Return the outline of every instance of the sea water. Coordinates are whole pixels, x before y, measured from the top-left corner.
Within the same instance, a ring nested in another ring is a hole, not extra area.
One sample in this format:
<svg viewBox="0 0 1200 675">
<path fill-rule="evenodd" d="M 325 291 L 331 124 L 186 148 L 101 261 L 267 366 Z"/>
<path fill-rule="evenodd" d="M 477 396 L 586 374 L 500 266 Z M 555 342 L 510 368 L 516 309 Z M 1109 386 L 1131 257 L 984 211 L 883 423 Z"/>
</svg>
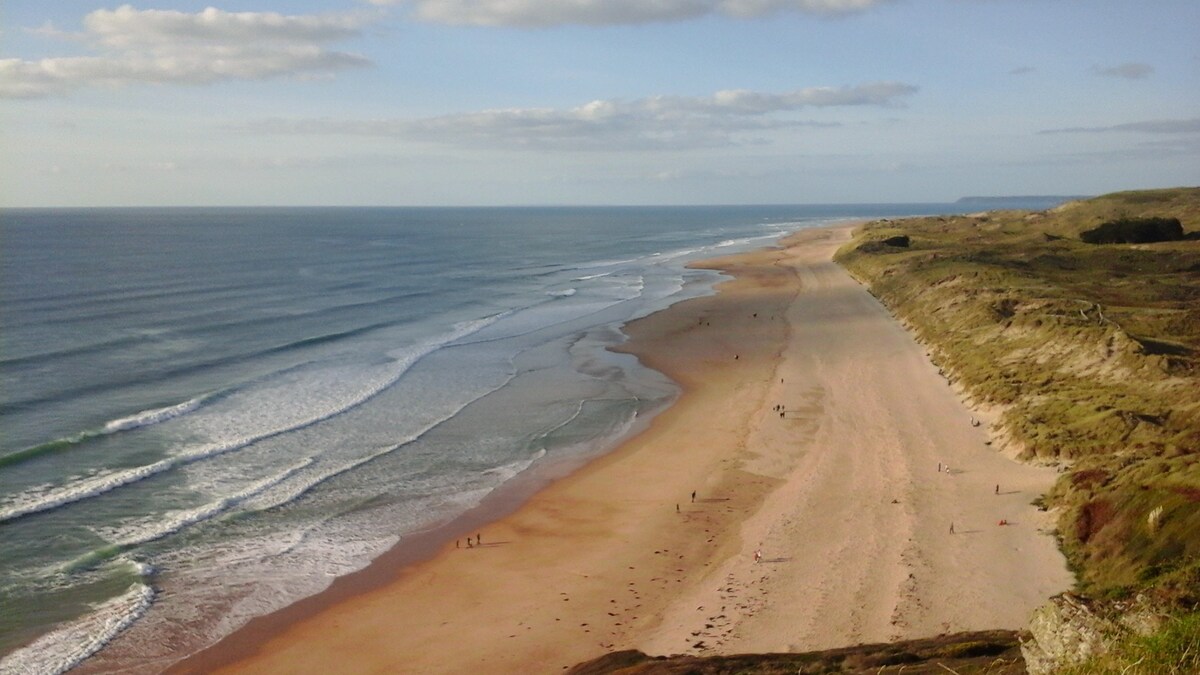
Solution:
<svg viewBox="0 0 1200 675">
<path fill-rule="evenodd" d="M 71 668 L 116 639 L 128 667 L 152 672 L 219 639 L 252 618 L 316 593 L 415 532 L 454 519 L 516 476 L 540 463 L 601 453 L 674 398 L 677 388 L 666 378 L 607 348 L 623 341 L 622 324 L 684 299 L 709 294 L 719 274 L 684 267 L 689 261 L 771 244 L 783 233 L 843 218 L 953 212 L 953 204 L 578 208 L 180 208 L 176 209 L 0 210 L 0 673 L 53 673 Z"/>
</svg>

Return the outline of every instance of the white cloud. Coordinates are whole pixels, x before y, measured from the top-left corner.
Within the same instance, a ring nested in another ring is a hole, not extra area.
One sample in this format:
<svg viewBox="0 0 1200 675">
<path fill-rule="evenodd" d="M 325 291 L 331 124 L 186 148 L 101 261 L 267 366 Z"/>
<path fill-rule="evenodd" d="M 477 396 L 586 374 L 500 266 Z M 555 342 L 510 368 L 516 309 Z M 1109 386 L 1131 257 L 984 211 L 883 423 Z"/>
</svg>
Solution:
<svg viewBox="0 0 1200 675">
<path fill-rule="evenodd" d="M 891 0 L 370 0 L 377 5 L 408 4 L 417 18 L 438 23 L 491 26 L 542 27 L 570 24 L 590 25 L 594 26 L 676 21 L 712 14 L 720 14 L 742 18 L 760 17 L 780 12 L 791 11 L 822 15 L 841 15 L 865 10 Z"/>
<path fill-rule="evenodd" d="M 126 172 L 152 172 L 156 173 L 173 172 L 181 169 L 181 167 L 176 161 L 150 161 L 146 162 L 127 163 L 107 162 L 102 165 L 102 168 L 107 171 Z"/>
<path fill-rule="evenodd" d="M 97 10 L 85 16 L 84 23 L 87 33 L 106 46 L 120 49 L 168 46 L 178 48 L 182 42 L 192 46 L 239 46 L 251 41 L 278 44 L 317 44 L 355 36 L 362 23 L 362 18 L 350 15 L 283 15 L 272 12 L 228 12 L 211 7 L 194 14 L 162 10 L 137 10 L 127 4 L 114 10 Z"/>
<path fill-rule="evenodd" d="M 62 93 L 84 86 L 119 86 L 137 83 L 171 83 L 200 84 L 229 79 L 259 79 L 279 76 L 320 74 L 369 64 L 365 57 L 327 49 L 324 44 L 355 36 L 366 19 L 360 15 L 286 15 L 270 12 L 228 12 L 211 7 L 195 14 L 161 10 L 138 10 L 126 4 L 114 10 L 97 10 L 84 17 L 84 33 L 75 36 L 96 48 L 98 55 L 48 58 L 32 61 L 15 58 L 0 59 L 0 98 L 36 97 Z M 66 35 L 49 25 L 35 30 L 45 34 Z"/>
<path fill-rule="evenodd" d="M 1040 131 L 1039 134 L 1088 133 L 1123 132 L 1151 133 L 1160 134 L 1177 134 L 1200 133 L 1200 118 L 1190 118 L 1192 119 L 1158 120 L 1132 122 L 1109 126 L 1095 127 L 1078 127 L 1051 129 Z"/>
<path fill-rule="evenodd" d="M 786 114 L 806 108 L 853 106 L 898 106 L 902 98 L 916 93 L 917 87 L 903 83 L 883 82 L 843 88 L 817 87 L 776 94 L 732 89 L 704 97 L 660 96 L 630 101 L 598 100 L 568 109 L 536 108 L 491 110 L 416 119 L 355 120 L 267 120 L 251 124 L 248 130 L 258 133 L 329 134 L 393 137 L 441 144 L 543 150 L 573 150 L 682 149 L 762 142 L 755 135 L 786 128 L 839 126 L 837 122 L 818 122 L 794 119 Z"/>
<path fill-rule="evenodd" d="M 25 33 L 38 36 L 43 38 L 64 39 L 70 39 L 75 36 L 60 30 L 54 25 L 52 21 L 47 20 L 41 26 L 34 28 L 27 27 L 22 29 Z"/>
<path fill-rule="evenodd" d="M 1150 64 L 1130 62 L 1110 67 L 1093 66 L 1093 72 L 1102 76 L 1127 79 L 1142 79 L 1147 77 L 1154 72 L 1154 68 Z"/>
</svg>

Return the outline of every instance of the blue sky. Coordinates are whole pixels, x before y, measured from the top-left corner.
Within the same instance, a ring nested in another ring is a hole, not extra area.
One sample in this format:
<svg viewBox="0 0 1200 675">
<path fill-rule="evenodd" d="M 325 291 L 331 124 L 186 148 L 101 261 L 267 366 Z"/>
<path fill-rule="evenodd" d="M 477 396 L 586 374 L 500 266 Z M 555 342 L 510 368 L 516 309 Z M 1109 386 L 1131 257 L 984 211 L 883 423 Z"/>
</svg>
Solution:
<svg viewBox="0 0 1200 675">
<path fill-rule="evenodd" d="M 1200 1 L 1183 0 L 384 0 L 156 2 L 124 6 L 81 0 L 5 0 L 0 9 L 0 206 L 179 205 L 409 205 L 799 203 L 949 201 L 965 195 L 1096 194 L 1117 190 L 1200 184 Z"/>
</svg>

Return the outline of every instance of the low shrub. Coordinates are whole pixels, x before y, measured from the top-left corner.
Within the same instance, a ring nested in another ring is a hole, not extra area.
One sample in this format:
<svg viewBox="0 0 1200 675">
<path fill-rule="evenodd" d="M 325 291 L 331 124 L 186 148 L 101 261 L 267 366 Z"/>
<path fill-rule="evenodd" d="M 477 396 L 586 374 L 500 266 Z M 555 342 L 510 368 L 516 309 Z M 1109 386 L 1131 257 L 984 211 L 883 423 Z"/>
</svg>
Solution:
<svg viewBox="0 0 1200 675">
<path fill-rule="evenodd" d="M 1184 237 L 1182 225 L 1177 218 L 1147 217 L 1149 218 L 1124 218 L 1103 223 L 1098 227 L 1080 232 L 1080 239 L 1086 243 L 1095 244 L 1114 244 L 1147 243 L 1182 240 Z"/>
</svg>

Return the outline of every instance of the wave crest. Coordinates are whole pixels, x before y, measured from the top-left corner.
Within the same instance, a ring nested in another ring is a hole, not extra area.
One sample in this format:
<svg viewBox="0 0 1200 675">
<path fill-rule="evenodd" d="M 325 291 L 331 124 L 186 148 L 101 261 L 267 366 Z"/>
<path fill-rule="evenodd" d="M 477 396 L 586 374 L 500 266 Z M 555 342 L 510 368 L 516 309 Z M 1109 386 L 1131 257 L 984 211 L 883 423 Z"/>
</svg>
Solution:
<svg viewBox="0 0 1200 675">
<path fill-rule="evenodd" d="M 197 397 L 182 403 L 165 407 L 143 411 L 130 416 L 117 419 L 110 421 L 104 425 L 104 433 L 113 433 L 153 425 L 191 412 L 199 408 L 204 402 L 207 397 Z"/>
<path fill-rule="evenodd" d="M 134 584 L 122 595 L 95 606 L 92 612 L 55 630 L 26 646 L 11 653 L 0 662 L 0 675 L 22 675 L 30 673 L 63 673 L 73 668 L 106 645 L 145 614 L 154 602 L 155 592 L 151 586 L 140 582 Z"/>
</svg>

